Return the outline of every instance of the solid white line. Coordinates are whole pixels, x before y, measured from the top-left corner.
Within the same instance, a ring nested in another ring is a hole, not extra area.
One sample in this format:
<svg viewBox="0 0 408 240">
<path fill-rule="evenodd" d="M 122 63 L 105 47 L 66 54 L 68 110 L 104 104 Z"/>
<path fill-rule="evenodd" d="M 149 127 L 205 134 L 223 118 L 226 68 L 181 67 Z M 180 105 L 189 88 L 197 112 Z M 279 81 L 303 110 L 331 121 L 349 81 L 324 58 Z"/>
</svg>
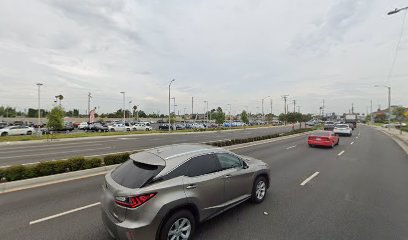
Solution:
<svg viewBox="0 0 408 240">
<path fill-rule="evenodd" d="M 97 150 L 108 149 L 112 147 L 104 147 L 102 148 L 96 148 L 90 149 L 76 150 L 61 152 L 53 152 L 49 153 L 35 154 L 35 156 L 53 155 L 58 154 L 68 153 L 75 152 L 79 152 L 90 151 Z M 34 155 L 32 154 L 28 155 L 22 155 L 14 156 L 4 157 L 0 157 L 0 159 L 20 158 L 23 157 L 31 157 Z"/>
<path fill-rule="evenodd" d="M 99 202 L 91 204 L 78 208 L 74 209 L 57 214 L 43 218 L 37 220 L 31 221 L 29 223 L 30 225 L 38 223 L 55 218 L 65 215 L 82 210 L 99 205 L 101 203 Z"/>
<path fill-rule="evenodd" d="M 315 173 L 303 181 L 300 185 L 303 186 L 319 174 L 319 172 L 315 172 Z"/>
<path fill-rule="evenodd" d="M 344 150 L 342 151 L 337 155 L 340 156 L 346 151 L 344 151 Z"/>
<path fill-rule="evenodd" d="M 350 143 L 351 145 L 355 143 L 353 142 Z"/>
<path fill-rule="evenodd" d="M 298 145 L 293 145 L 295 146 L 287 147 L 286 150 L 288 150 L 296 147 Z"/>
</svg>

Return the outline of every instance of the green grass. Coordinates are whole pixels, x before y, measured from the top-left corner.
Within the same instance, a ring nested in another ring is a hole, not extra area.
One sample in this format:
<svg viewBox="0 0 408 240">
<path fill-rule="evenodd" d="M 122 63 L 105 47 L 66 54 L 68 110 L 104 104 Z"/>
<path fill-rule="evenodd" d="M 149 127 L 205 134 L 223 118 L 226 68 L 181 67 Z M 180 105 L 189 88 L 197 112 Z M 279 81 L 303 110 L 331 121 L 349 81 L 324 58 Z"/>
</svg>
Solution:
<svg viewBox="0 0 408 240">
<path fill-rule="evenodd" d="M 36 136 L 36 135 L 11 136 L 0 137 L 0 142 L 26 141 L 37 140 L 52 140 L 56 139 L 77 138 L 87 137 L 104 136 L 120 136 L 124 135 L 147 134 L 153 134 L 168 133 L 168 131 L 164 130 L 161 131 L 155 130 L 151 131 L 142 131 L 120 132 L 84 132 L 74 133 L 70 134 L 60 133 L 49 135 Z M 214 129 L 194 130 L 190 129 L 178 130 L 175 132 L 193 132 L 214 131 L 229 130 L 229 128 L 221 127 L 223 128 Z M 257 126 L 235 127 L 230 128 L 232 129 L 256 128 L 259 127 L 272 126 L 270 125 L 261 125 Z"/>
</svg>

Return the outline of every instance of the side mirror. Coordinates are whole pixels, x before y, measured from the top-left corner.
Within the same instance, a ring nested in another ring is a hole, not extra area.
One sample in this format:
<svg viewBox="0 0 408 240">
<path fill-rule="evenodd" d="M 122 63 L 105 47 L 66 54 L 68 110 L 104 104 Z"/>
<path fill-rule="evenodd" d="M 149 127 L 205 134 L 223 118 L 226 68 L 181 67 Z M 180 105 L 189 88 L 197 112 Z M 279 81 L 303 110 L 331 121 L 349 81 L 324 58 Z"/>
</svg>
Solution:
<svg viewBox="0 0 408 240">
<path fill-rule="evenodd" d="M 249 168 L 249 166 L 244 160 L 243 162 L 243 169 L 245 169 Z"/>
</svg>

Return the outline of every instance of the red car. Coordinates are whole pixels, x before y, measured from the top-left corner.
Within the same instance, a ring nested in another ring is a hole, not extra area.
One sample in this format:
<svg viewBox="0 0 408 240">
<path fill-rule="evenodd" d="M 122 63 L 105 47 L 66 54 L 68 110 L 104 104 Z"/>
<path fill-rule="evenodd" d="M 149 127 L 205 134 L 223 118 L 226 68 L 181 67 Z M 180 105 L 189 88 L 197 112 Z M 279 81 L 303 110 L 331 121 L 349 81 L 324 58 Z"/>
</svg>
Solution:
<svg viewBox="0 0 408 240">
<path fill-rule="evenodd" d="M 319 146 L 334 147 L 334 146 L 339 144 L 339 137 L 335 135 L 332 131 L 317 131 L 308 136 L 308 143 L 310 147 Z"/>
</svg>

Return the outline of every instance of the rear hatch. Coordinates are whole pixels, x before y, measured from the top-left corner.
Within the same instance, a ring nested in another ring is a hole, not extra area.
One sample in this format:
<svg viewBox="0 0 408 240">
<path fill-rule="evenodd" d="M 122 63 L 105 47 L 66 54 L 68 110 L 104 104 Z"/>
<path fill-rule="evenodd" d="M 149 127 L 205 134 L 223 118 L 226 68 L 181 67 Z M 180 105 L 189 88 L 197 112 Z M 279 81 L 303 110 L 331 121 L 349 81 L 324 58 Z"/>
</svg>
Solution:
<svg viewBox="0 0 408 240">
<path fill-rule="evenodd" d="M 126 207 L 121 206 L 115 202 L 115 199 L 122 199 L 128 197 L 137 195 L 139 191 L 165 168 L 165 161 L 161 158 L 154 154 L 146 152 L 143 152 L 131 155 L 130 159 L 107 174 L 105 178 L 103 202 L 102 203 L 104 207 L 119 223 L 126 219 Z"/>
</svg>

